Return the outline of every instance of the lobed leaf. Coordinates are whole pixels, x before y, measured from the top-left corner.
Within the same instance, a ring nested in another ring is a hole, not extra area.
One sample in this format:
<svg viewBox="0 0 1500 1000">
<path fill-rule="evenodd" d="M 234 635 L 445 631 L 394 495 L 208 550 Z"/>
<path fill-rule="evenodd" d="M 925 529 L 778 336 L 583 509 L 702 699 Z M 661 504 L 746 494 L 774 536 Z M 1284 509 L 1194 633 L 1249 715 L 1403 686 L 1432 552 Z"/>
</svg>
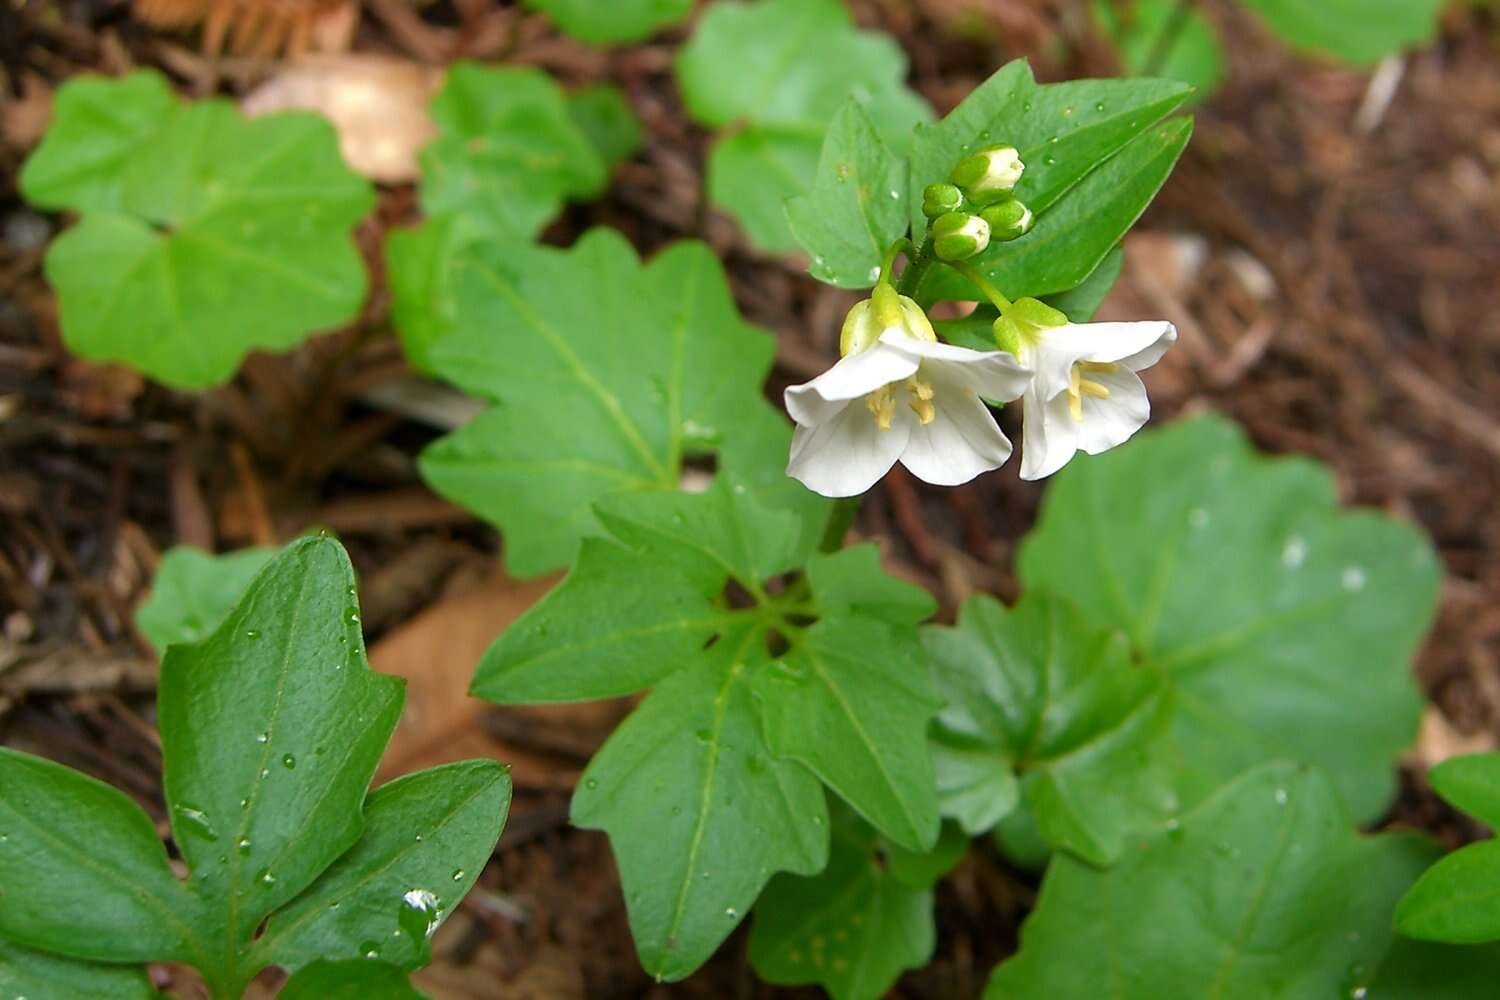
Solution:
<svg viewBox="0 0 1500 1000">
<path fill-rule="evenodd" d="M 178 388 L 199 388 L 225 381 L 252 348 L 289 349 L 315 331 L 335 327 L 355 317 L 366 291 L 365 268 L 348 231 L 373 205 L 370 185 L 343 165 L 330 123 L 312 114 L 293 112 L 246 120 L 229 101 L 213 99 L 186 105 L 171 103 L 159 75 L 142 71 L 115 83 L 83 79 L 64 86 L 54 126 L 29 162 L 24 189 L 42 205 L 75 207 L 84 213 L 81 222 L 54 241 L 45 259 L 46 274 L 57 290 L 64 337 L 73 351 L 92 359 L 123 362 Z"/>
<path fill-rule="evenodd" d="M 1406 893 L 1396 911 L 1396 925 L 1402 934 L 1425 940 L 1469 944 L 1500 940 L 1500 842 L 1492 839 L 1465 846 L 1438 861 Z M 1443 799 L 1493 828 L 1500 824 L 1500 753 L 1482 753 L 1450 758 L 1429 771 L 1429 781 Z"/>
<path fill-rule="evenodd" d="M 340 961 L 317 961 L 306 966 L 288 980 L 277 994 L 278 1000 L 425 1000 L 425 996 L 413 988 L 403 971 L 386 963 L 375 961 L 349 959 Z"/>
<path fill-rule="evenodd" d="M 1171 0 L 1137 0 L 1125 7 L 1106 0 L 1095 0 L 1091 10 L 1105 37 L 1113 44 L 1117 56 L 1125 71 L 1134 76 L 1149 75 L 1180 81 L 1195 87 L 1195 100 L 1205 100 L 1219 88 L 1225 73 L 1223 52 L 1213 25 L 1198 8 L 1182 8 Z"/>
<path fill-rule="evenodd" d="M 1325 0 L 1312 4 L 1291 0 L 1243 0 L 1245 5 L 1259 14 L 1276 33 L 1294 47 L 1330 55 L 1357 66 L 1371 65 L 1385 56 L 1432 40 L 1437 33 L 1445 0 Z"/>
<path fill-rule="evenodd" d="M 1386 953 L 1372 982 L 1360 1000 L 1478 1000 L 1493 993 L 1495 984 L 1500 978 L 1500 945 L 1464 946 L 1398 939 Z"/>
<path fill-rule="evenodd" d="M 97 1000 L 106 996 L 110 1000 L 151 1000 L 159 997 L 144 969 L 138 967 L 98 964 L 59 957 L 45 952 L 27 950 L 0 937 L 0 995 L 28 1000 Z"/>
<path fill-rule="evenodd" d="M 846 288 L 869 288 L 875 284 L 886 248 L 907 232 L 907 164 L 888 150 L 863 107 L 852 98 L 837 112 L 824 137 L 815 178 L 810 192 L 786 201 L 786 217 L 796 240 L 812 257 L 810 273 L 820 281 Z"/>
<path fill-rule="evenodd" d="M 1124 851 L 1127 835 L 1162 823 L 1176 805 L 1165 757 L 1171 714 L 1164 680 L 1154 669 L 1133 665 L 1122 634 L 1097 628 L 1067 602 L 1032 591 L 1009 611 L 991 597 L 975 597 L 964 603 L 956 628 L 927 627 L 922 638 L 948 704 L 938 717 L 933 736 L 939 793 L 944 814 L 956 818 L 970 835 L 990 830 L 1015 807 L 1020 792 L 1047 845 L 1069 850 L 1093 864 L 1109 865 Z"/>
<path fill-rule="evenodd" d="M 607 831 L 619 867 L 633 933 L 645 971 L 660 978 L 677 981 L 695 969 L 734 931 L 774 871 L 817 872 L 827 861 L 827 811 L 823 793 L 813 775 L 797 763 L 778 760 L 764 741 L 751 694 L 751 677 L 769 665 L 762 631 L 741 623 L 723 634 L 691 670 L 680 670 L 664 680 L 612 735 L 588 767 L 573 800 L 572 819 L 579 826 Z"/>
<path fill-rule="evenodd" d="M 167 855 L 149 817 L 120 791 L 60 764 L 0 746 L 0 926 L 0 939 L 74 958 L 114 962 L 201 959 L 195 931 L 197 904 L 169 869 Z M 35 974 L 22 967 L 14 976 Z"/>
<path fill-rule="evenodd" d="M 817 552 L 806 560 L 806 575 L 820 613 L 826 615 L 850 614 L 897 625 L 915 626 L 931 617 L 937 611 L 937 602 L 929 591 L 887 574 L 881 566 L 880 549 L 874 542 L 845 547 L 832 553 Z"/>
<path fill-rule="evenodd" d="M 428 964 L 429 939 L 475 883 L 504 827 L 511 797 L 509 770 L 494 761 L 474 760 L 437 767 L 398 778 L 372 792 L 364 808 L 365 830 L 358 843 L 323 873 L 305 892 L 273 915 L 254 947 L 265 963 L 297 970 L 323 959 L 375 960 L 408 970 Z"/>
<path fill-rule="evenodd" d="M 1018 564 L 1025 586 L 1049 590 L 1075 601 L 1092 622 L 1125 630 L 1136 653 L 1165 674 L 1172 692 L 1180 794 L 1193 802 L 1246 768 L 1268 759 L 1296 757 L 1322 766 L 1361 821 L 1381 814 L 1395 789 L 1391 761 L 1415 736 L 1421 702 L 1408 663 L 1432 615 L 1439 577 L 1431 548 L 1416 531 L 1378 515 L 1340 511 L 1327 470 L 1301 458 L 1269 461 L 1255 455 L 1240 431 L 1222 418 L 1204 417 L 1151 433 L 1105 455 L 1078 458 L 1053 482 L 1037 527 L 1022 547 Z"/>
<path fill-rule="evenodd" d="M 361 837 L 361 806 L 367 786 L 401 711 L 403 681 L 369 671 L 359 621 L 352 568 L 341 546 L 330 538 L 318 536 L 295 541 L 265 568 L 218 630 L 198 643 L 170 647 L 163 659 L 158 704 L 164 761 L 164 783 L 175 840 L 192 873 L 191 885 L 202 906 L 198 934 L 227 944 L 229 955 L 219 971 L 231 984 L 257 970 L 242 966 L 233 949 L 247 949 L 262 919 L 298 895 Z"/>
<path fill-rule="evenodd" d="M 927 963 L 936 943 L 931 886 L 963 856 L 964 839 L 947 837 L 938 851 L 904 860 L 899 871 L 889 850 L 870 829 L 841 811 L 835 821 L 828 867 L 813 877 L 776 876 L 756 905 L 749 950 L 751 964 L 762 979 L 777 985 L 820 984 L 836 1000 L 874 1000 L 885 995 L 902 971 Z"/>
<path fill-rule="evenodd" d="M 1435 851 L 1425 838 L 1403 834 L 1359 837 L 1333 786 L 1324 776 L 1304 766 L 1273 762 L 1244 774 L 1181 818 L 1180 824 L 1132 847 L 1115 866 L 1102 871 L 1062 854 L 1049 866 L 1035 907 L 1022 927 L 1020 952 L 996 968 L 985 995 L 992 1000 L 1021 1000 L 1092 995 L 1107 983 L 1109 995 L 1123 1000 L 1158 1000 L 1162 997 L 1256 997 L 1268 1000 L 1365 995 L 1373 970 L 1391 940 L 1388 915 L 1397 895 Z"/>
<path fill-rule="evenodd" d="M 643 266 L 623 238 L 607 229 L 588 233 L 569 251 L 498 244 L 473 245 L 450 277 L 455 309 L 452 332 L 434 345 L 429 358 L 439 374 L 496 405 L 471 424 L 429 447 L 420 458 L 423 475 L 435 489 L 502 527 L 507 565 L 518 575 L 534 575 L 569 563 L 581 538 L 600 533 L 592 504 L 608 494 L 677 489 L 685 456 L 715 449 L 767 407 L 759 388 L 774 351 L 769 336 L 740 319 L 719 263 L 702 243 L 678 243 Z M 785 480 L 780 469 L 760 469 L 756 481 Z"/>
<path fill-rule="evenodd" d="M 174 643 L 198 641 L 210 635 L 242 595 L 250 582 L 277 552 L 272 548 L 252 548 L 214 556 L 188 546 L 177 546 L 165 553 L 153 579 L 151 593 L 138 609 L 136 615 L 136 625 L 159 652 Z"/>
<path fill-rule="evenodd" d="M 607 3 L 600 3 L 595 0 L 526 0 L 526 5 L 549 15 L 564 32 L 587 43 L 599 45 L 641 41 L 663 26 L 675 23 L 685 18 L 692 9 L 692 0 L 611 0 Z"/>
<path fill-rule="evenodd" d="M 866 109 L 876 130 L 888 140 L 902 136 L 915 123 L 931 117 L 926 103 L 905 87 L 906 57 L 895 41 L 877 33 L 856 29 L 840 0 L 760 0 L 754 3 L 715 4 L 704 14 L 691 40 L 679 51 L 675 71 L 691 116 L 706 125 L 734 130 L 721 138 L 710 156 L 708 184 L 711 201 L 736 216 L 756 244 L 769 251 L 788 251 L 798 246 L 785 217 L 785 199 L 806 192 L 813 182 L 824 130 L 847 99 L 853 98 Z"/>
<path fill-rule="evenodd" d="M 624 92 L 616 85 L 598 82 L 570 94 L 567 99 L 569 112 L 576 126 L 592 143 L 605 162 L 611 165 L 630 158 L 641 148 L 644 140 L 642 128 Z"/>
<path fill-rule="evenodd" d="M 938 836 L 939 820 L 932 761 L 924 738 L 928 721 L 940 705 L 919 648 L 908 631 L 857 617 L 827 616 L 802 634 L 774 669 L 760 673 L 753 682 L 761 703 L 767 741 L 776 755 L 803 763 L 897 845 L 918 851 L 930 849 Z"/>
</svg>

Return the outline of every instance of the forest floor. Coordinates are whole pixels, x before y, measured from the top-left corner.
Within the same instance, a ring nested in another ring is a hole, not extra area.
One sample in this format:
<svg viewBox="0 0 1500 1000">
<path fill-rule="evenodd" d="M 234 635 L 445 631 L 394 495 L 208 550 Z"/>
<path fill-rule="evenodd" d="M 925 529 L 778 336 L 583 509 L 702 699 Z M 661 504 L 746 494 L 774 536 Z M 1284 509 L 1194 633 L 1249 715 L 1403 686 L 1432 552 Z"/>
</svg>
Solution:
<svg viewBox="0 0 1500 1000">
<path fill-rule="evenodd" d="M 408 708 L 383 769 L 387 775 L 479 753 L 513 763 L 517 797 L 495 860 L 436 942 L 436 963 L 418 979 L 438 997 L 540 1000 L 679 997 L 818 997 L 757 983 L 746 962 L 743 928 L 704 969 L 680 985 L 653 985 L 637 966 L 606 838 L 567 827 L 567 798 L 584 762 L 628 707 L 624 703 L 495 710 L 465 698 L 468 676 L 483 647 L 550 582 L 515 582 L 499 574 L 497 534 L 421 486 L 413 457 L 440 429 L 413 416 L 412 381 L 389 330 L 379 254 L 384 230 L 417 217 L 411 185 L 382 186 L 379 213 L 359 231 L 375 279 L 360 321 L 286 356 L 254 356 L 231 385 L 195 396 L 170 392 L 123 370 L 70 358 L 59 337 L 55 301 L 41 274 L 45 243 L 66 221 L 27 210 L 13 191 L 17 167 L 44 127 L 52 89 L 75 73 L 159 65 L 189 94 L 241 93 L 280 68 L 273 60 L 203 61 L 192 37 L 144 27 L 116 0 L 11 6 L 0 56 L 20 69 L 21 97 L 0 96 L 0 742 L 72 764 L 133 794 L 166 831 L 153 712 L 154 658 L 130 621 L 163 549 L 184 542 L 215 550 L 286 541 L 314 525 L 335 530 L 354 555 L 374 668 L 410 678 Z M 1175 175 L 1127 244 L 1126 272 L 1104 309 L 1106 318 L 1168 317 L 1181 331 L 1180 346 L 1149 374 L 1157 422 L 1200 408 L 1230 413 L 1267 452 L 1311 454 L 1333 466 L 1344 498 L 1419 524 L 1434 540 L 1446 568 L 1439 619 L 1415 666 L 1432 706 L 1404 769 L 1403 794 L 1384 825 L 1425 828 L 1454 843 L 1477 834 L 1427 792 L 1419 775 L 1436 758 L 1500 745 L 1500 80 L 1500 25 L 1492 13 L 1455 12 L 1437 45 L 1386 66 L 1381 79 L 1291 56 L 1227 1 L 1204 4 L 1229 44 L 1229 83 L 1198 112 L 1196 134 Z M 570 86 L 606 78 L 623 85 L 649 136 L 600 202 L 571 208 L 544 238 L 563 245 L 594 224 L 617 226 L 646 254 L 685 235 L 707 239 L 726 261 L 741 309 L 779 338 L 774 391 L 825 366 L 851 296 L 808 280 L 800 260 L 761 256 L 704 203 L 701 170 L 710 137 L 686 118 L 670 71 L 681 28 L 643 45 L 602 52 L 583 48 L 508 4 L 482 0 L 417 10 L 400 0 L 370 0 L 354 26 L 352 49 L 436 67 L 460 57 L 543 66 Z M 858 20 L 896 35 L 911 57 L 913 84 L 944 112 L 1008 58 L 1027 57 L 1045 81 L 1113 72 L 1074 0 L 854 0 Z M 931 489 L 896 470 L 869 498 L 856 530 L 886 540 L 892 566 L 938 593 L 945 615 L 976 589 L 1014 597 L 1011 551 L 1034 517 L 1041 486 L 1018 480 L 1014 466 L 957 490 Z M 937 891 L 939 946 L 931 966 L 905 976 L 892 995 L 913 1000 L 975 997 L 994 963 L 1011 951 L 1037 882 L 981 843 Z M 437 397 L 438 423 L 462 417 L 461 400 Z M 67 17 L 28 20 L 27 9 L 46 7 Z M 159 974 L 193 996 L 180 969 Z"/>
</svg>

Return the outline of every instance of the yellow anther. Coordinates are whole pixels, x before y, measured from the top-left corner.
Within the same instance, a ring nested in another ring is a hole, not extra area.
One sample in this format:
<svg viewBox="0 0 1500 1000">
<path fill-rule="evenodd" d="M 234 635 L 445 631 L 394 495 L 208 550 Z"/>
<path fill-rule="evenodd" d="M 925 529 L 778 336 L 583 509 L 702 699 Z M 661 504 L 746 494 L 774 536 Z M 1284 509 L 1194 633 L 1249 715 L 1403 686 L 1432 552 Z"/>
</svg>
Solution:
<svg viewBox="0 0 1500 1000">
<path fill-rule="evenodd" d="M 1081 378 L 1081 371 L 1108 373 L 1118 370 L 1119 364 L 1113 363 L 1079 362 L 1070 369 L 1068 390 L 1068 407 L 1070 415 L 1075 422 L 1083 421 L 1083 397 L 1087 396 L 1099 399 L 1109 399 L 1110 390 L 1100 382 Z"/>
<path fill-rule="evenodd" d="M 866 395 L 866 406 L 874 417 L 878 428 L 883 431 L 890 430 L 895 414 L 895 404 L 890 386 L 888 385 Z"/>
<path fill-rule="evenodd" d="M 918 416 L 921 424 L 925 427 L 935 419 L 936 413 L 932 400 L 934 395 L 933 387 L 928 383 L 919 380 L 915 378 L 910 378 L 905 382 L 910 396 L 909 405 Z"/>
</svg>

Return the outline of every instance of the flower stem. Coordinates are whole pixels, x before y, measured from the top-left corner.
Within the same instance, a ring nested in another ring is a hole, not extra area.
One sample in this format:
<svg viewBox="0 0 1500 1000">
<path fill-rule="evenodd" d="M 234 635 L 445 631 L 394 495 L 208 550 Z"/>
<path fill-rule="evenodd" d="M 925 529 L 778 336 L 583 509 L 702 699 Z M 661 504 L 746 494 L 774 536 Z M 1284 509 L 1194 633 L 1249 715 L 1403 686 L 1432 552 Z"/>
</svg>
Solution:
<svg viewBox="0 0 1500 1000">
<path fill-rule="evenodd" d="M 967 262 L 961 261 L 948 262 L 948 264 L 968 281 L 979 289 L 1002 314 L 1011 307 L 1012 302 L 975 268 Z"/>
<path fill-rule="evenodd" d="M 878 283 L 890 283 L 892 280 L 895 258 L 902 253 L 912 254 L 913 246 L 910 240 L 903 236 L 892 243 L 886 252 L 882 260 Z"/>
<path fill-rule="evenodd" d="M 909 255 L 908 263 L 902 274 L 897 287 L 898 293 L 913 298 L 924 275 L 935 259 L 933 238 L 928 235 L 913 255 Z"/>
</svg>

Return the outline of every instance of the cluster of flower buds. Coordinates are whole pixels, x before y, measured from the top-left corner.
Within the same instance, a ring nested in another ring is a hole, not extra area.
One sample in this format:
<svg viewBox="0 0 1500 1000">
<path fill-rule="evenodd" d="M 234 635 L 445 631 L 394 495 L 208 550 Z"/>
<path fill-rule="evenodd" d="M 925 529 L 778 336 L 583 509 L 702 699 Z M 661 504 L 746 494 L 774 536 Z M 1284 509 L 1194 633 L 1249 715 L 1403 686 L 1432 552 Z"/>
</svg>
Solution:
<svg viewBox="0 0 1500 1000">
<path fill-rule="evenodd" d="M 983 252 L 991 242 L 1005 242 L 1024 236 L 1031 228 L 1033 216 L 1028 207 L 1014 197 L 1014 190 L 1025 168 L 1016 149 L 1006 144 L 985 148 L 963 159 L 953 170 L 950 183 L 933 184 L 924 189 L 923 212 L 930 220 L 929 227 L 936 256 L 944 261 L 961 261 Z"/>
</svg>

